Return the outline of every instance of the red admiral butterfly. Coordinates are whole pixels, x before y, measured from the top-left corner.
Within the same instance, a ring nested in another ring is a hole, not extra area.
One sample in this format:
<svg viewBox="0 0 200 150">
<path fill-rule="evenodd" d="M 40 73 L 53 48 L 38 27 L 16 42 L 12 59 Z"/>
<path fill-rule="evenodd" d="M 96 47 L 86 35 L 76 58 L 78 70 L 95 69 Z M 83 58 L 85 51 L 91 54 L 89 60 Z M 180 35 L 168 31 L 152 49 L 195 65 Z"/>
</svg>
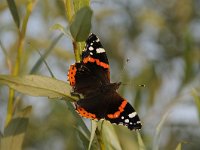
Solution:
<svg viewBox="0 0 200 150">
<path fill-rule="evenodd" d="M 102 46 L 98 37 L 92 33 L 91 33 L 86 41 L 86 46 L 82 53 L 82 62 L 71 65 L 68 74 L 68 79 L 70 84 L 73 88 L 73 93 L 80 93 L 85 97 L 75 102 L 76 110 L 82 117 L 99 120 L 100 119 L 104 119 L 108 120 L 112 123 L 127 126 L 130 130 L 135 129 L 141 129 L 141 122 L 137 114 L 132 106 L 115 91 L 119 88 L 121 83 L 110 83 L 110 68 L 108 60 L 106 54 L 105 50 Z"/>
</svg>

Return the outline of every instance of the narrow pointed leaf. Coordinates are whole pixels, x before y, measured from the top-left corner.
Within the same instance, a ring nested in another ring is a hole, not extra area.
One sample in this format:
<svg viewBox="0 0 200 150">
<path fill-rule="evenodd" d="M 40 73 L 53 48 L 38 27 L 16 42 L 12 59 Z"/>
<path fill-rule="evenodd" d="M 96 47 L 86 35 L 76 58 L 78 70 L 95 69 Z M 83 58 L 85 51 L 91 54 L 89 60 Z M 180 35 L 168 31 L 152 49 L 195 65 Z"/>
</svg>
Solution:
<svg viewBox="0 0 200 150">
<path fill-rule="evenodd" d="M 8 5 L 11 13 L 16 25 L 17 25 L 18 29 L 20 26 L 20 20 L 16 5 L 14 0 L 7 0 Z"/>
<path fill-rule="evenodd" d="M 74 11 L 76 12 L 80 9 L 85 6 L 89 6 L 90 2 L 90 0 L 74 0 L 74 4 L 73 2 L 74 6 Z"/>
<path fill-rule="evenodd" d="M 4 136 L 1 141 L 0 149 L 5 150 L 20 150 L 22 149 L 22 145 L 24 138 L 26 130 L 28 126 L 29 116 L 31 112 L 32 108 L 33 107 L 29 106 L 28 107 L 21 111 L 17 116 L 12 119 L 6 127 L 4 132 Z"/>
<path fill-rule="evenodd" d="M 21 93 L 30 95 L 35 96 L 42 96 L 51 98 L 55 98 L 62 99 L 66 98 L 72 101 L 76 100 L 74 96 L 73 98 L 70 94 L 71 87 L 70 86 L 68 83 L 52 78 L 43 76 L 33 75 L 29 75 L 21 77 L 12 76 L 6 75 L 0 75 L 0 84 L 4 84 L 12 88 Z"/>
<path fill-rule="evenodd" d="M 102 128 L 100 132 L 102 132 L 102 136 L 99 138 L 102 138 L 102 146 L 104 146 L 104 149 L 108 150 L 112 150 L 114 149 L 118 150 L 122 150 L 121 146 L 119 142 L 119 140 L 115 131 L 113 127 L 109 122 L 105 121 L 104 120 L 102 127 Z"/>
<path fill-rule="evenodd" d="M 3 135 L 0 131 L 0 150 L 2 149 L 2 141 Z"/>
<path fill-rule="evenodd" d="M 160 134 L 162 130 L 161 130 L 169 114 L 169 111 L 165 112 L 165 113 L 162 117 L 158 125 L 157 125 L 154 139 L 153 148 L 154 150 L 158 150 L 159 148 L 159 144 L 157 143 L 160 143 Z"/>
<path fill-rule="evenodd" d="M 192 95 L 196 104 L 197 110 L 198 110 L 199 122 L 200 120 L 200 93 L 199 95 L 197 90 L 193 90 L 192 93 Z"/>
<path fill-rule="evenodd" d="M 58 37 L 53 40 L 51 44 L 46 50 L 44 54 L 43 53 L 42 58 L 41 56 L 33 67 L 30 72 L 30 74 L 33 74 L 37 72 L 37 71 L 41 66 L 44 61 L 44 60 L 50 53 L 54 48 L 55 46 L 64 34 L 62 32 Z"/>
<path fill-rule="evenodd" d="M 69 35 L 69 30 L 68 30 L 60 24 L 55 24 L 49 29 L 53 30 L 57 30 L 61 31 L 64 35 Z"/>
<path fill-rule="evenodd" d="M 72 104 L 73 103 L 71 103 L 68 101 L 66 101 L 67 106 L 70 111 L 74 116 L 76 118 L 77 124 L 80 128 L 78 130 L 79 136 L 81 140 L 84 144 L 85 149 L 89 148 L 87 147 L 89 144 L 90 138 L 89 140 L 90 132 L 82 119 L 75 110 Z M 91 146 L 91 150 L 96 150 L 98 146 L 97 145 L 98 142 L 96 138 L 95 139 L 94 137 L 93 142 Z"/>
<path fill-rule="evenodd" d="M 64 0 L 65 8 L 66 16 L 68 21 L 71 22 L 74 12 L 74 6 L 73 8 L 74 4 L 73 6 L 73 0 Z"/>
<path fill-rule="evenodd" d="M 43 61 L 48 70 L 48 71 L 50 74 L 52 78 L 56 78 L 55 77 L 48 64 L 45 59 L 44 57 L 43 60 Z M 44 56 L 40 53 L 40 51 L 39 50 L 36 51 L 39 53 L 40 57 Z"/>
<path fill-rule="evenodd" d="M 84 122 L 80 116 L 75 110 L 73 105 L 68 101 L 66 101 L 67 106 L 70 111 L 74 116 L 76 119 L 78 125 L 82 128 L 85 133 L 85 136 L 86 134 L 88 138 L 90 133 L 90 132 Z"/>
<path fill-rule="evenodd" d="M 93 120 L 90 122 L 92 122 L 91 125 L 92 123 L 91 128 L 91 133 L 90 140 L 88 148 L 88 150 L 92 149 L 91 148 L 92 143 L 95 136 L 95 132 L 97 128 L 97 122 Z"/>
<path fill-rule="evenodd" d="M 146 148 L 143 141 L 141 136 L 139 132 L 137 130 L 137 137 L 139 146 L 139 150 L 146 150 Z"/>
<path fill-rule="evenodd" d="M 176 148 L 175 150 L 182 150 L 182 145 L 183 144 L 179 143 Z"/>
<path fill-rule="evenodd" d="M 91 26 L 92 11 L 90 8 L 91 7 L 86 6 L 82 8 L 76 13 L 76 14 L 70 26 L 70 30 L 71 34 L 75 41 L 79 42 L 84 41 L 85 41 L 88 36 L 90 32 Z"/>
</svg>

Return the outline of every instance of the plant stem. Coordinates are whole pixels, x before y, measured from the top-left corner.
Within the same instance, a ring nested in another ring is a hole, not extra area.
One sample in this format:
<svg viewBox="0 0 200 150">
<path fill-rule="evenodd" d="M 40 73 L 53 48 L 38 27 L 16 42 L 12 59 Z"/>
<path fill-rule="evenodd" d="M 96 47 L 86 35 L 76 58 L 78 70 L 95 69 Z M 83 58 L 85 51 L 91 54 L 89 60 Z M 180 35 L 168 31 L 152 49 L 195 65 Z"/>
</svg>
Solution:
<svg viewBox="0 0 200 150">
<path fill-rule="evenodd" d="M 22 56 L 24 45 L 25 37 L 27 26 L 28 20 L 33 9 L 33 7 L 35 3 L 35 1 L 33 0 L 29 0 L 26 8 L 26 14 L 22 24 L 21 32 L 19 28 L 18 30 L 18 34 L 19 38 L 18 46 L 17 50 L 18 50 L 15 64 L 14 69 L 12 73 L 12 75 L 16 76 L 19 75 L 20 69 L 20 67 Z M 7 111 L 6 121 L 5 125 L 6 127 L 12 118 L 14 110 L 14 101 L 15 93 L 13 89 L 10 89 L 9 91 L 9 95 Z"/>
<path fill-rule="evenodd" d="M 76 63 L 79 63 L 81 60 L 81 56 L 80 58 L 81 54 L 80 56 L 79 43 L 77 42 L 73 42 L 73 46 L 74 50 L 75 58 Z"/>
</svg>

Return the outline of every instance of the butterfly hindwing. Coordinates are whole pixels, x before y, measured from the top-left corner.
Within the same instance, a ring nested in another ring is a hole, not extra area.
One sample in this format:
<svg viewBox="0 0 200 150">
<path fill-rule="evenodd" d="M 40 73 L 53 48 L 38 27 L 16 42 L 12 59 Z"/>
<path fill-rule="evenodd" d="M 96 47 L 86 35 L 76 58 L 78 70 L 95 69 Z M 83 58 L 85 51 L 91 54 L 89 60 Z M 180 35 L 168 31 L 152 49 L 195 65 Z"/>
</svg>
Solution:
<svg viewBox="0 0 200 150">
<path fill-rule="evenodd" d="M 140 129 L 141 127 L 141 123 L 139 118 L 133 107 L 128 103 L 128 101 L 119 96 L 119 94 L 115 92 L 116 93 L 107 93 L 107 95 L 101 95 L 99 92 L 99 94 L 92 97 L 79 100 L 76 104 L 76 109 L 81 116 L 84 117 L 91 119 L 97 119 L 97 120 L 101 119 L 105 119 L 111 122 L 112 123 L 126 126 L 131 130 L 136 129 Z"/>
<path fill-rule="evenodd" d="M 106 95 L 101 95 L 99 92 L 99 94 L 91 96 L 92 97 L 86 97 L 88 98 L 81 99 L 77 102 L 76 103 L 76 109 L 81 116 L 92 119 L 97 119 L 98 120 L 104 118 L 105 114 L 106 115 L 108 107 L 108 101 L 107 97 L 104 96 Z M 92 118 L 89 116 L 88 117 L 86 112 L 90 113 L 90 114 L 94 114 L 95 116 L 96 117 Z M 85 112 L 81 111 L 80 108 L 85 111 Z"/>
</svg>

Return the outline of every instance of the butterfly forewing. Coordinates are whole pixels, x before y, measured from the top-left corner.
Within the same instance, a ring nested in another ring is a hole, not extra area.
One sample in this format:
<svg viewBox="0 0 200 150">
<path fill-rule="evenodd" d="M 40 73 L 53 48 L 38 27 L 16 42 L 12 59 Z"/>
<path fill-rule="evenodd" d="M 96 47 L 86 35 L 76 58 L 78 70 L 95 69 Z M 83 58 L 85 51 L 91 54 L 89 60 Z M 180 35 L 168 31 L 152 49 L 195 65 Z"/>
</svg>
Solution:
<svg viewBox="0 0 200 150">
<path fill-rule="evenodd" d="M 112 94 L 112 101 L 110 103 L 109 107 L 107 111 L 107 116 L 106 114 L 105 119 L 111 121 L 109 122 L 113 123 L 126 126 L 131 130 L 136 129 L 141 129 L 141 125 L 142 126 L 138 115 L 134 109 L 127 100 L 123 99 L 119 94 L 115 92 L 115 94 Z"/>
<path fill-rule="evenodd" d="M 82 53 L 82 57 L 83 63 L 87 65 L 89 69 L 90 67 L 92 71 L 94 71 L 99 69 L 102 71 L 98 73 L 98 74 L 104 77 L 102 81 L 107 80 L 109 81 L 110 79 L 110 68 L 108 59 L 106 55 L 106 52 L 101 43 L 98 37 L 92 33 L 91 33 L 86 42 L 86 44 L 85 48 Z M 91 63 L 95 65 L 96 65 L 96 67 L 92 66 Z M 103 74 L 100 73 L 103 72 Z"/>
</svg>

